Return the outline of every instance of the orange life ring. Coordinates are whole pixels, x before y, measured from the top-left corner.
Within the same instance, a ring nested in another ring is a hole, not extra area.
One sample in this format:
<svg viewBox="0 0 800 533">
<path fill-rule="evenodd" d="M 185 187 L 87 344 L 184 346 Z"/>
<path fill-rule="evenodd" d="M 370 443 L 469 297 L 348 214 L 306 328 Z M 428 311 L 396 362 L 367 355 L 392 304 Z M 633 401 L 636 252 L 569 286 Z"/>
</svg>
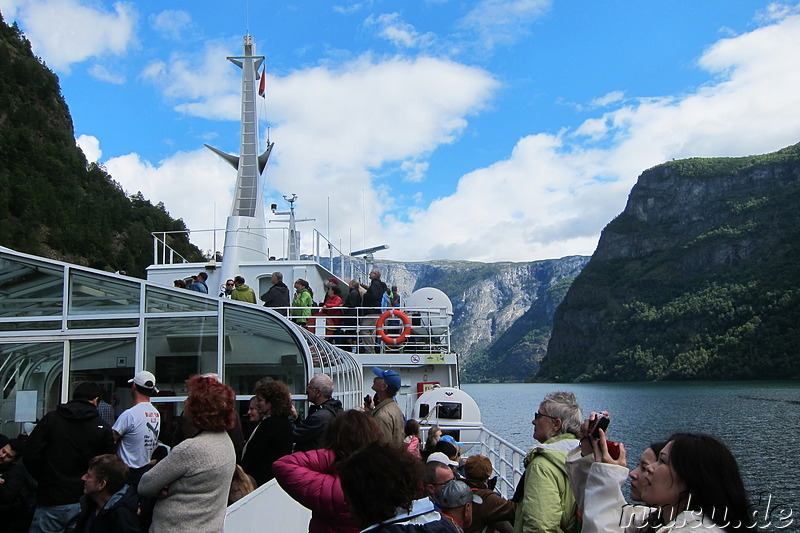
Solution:
<svg viewBox="0 0 800 533">
<path fill-rule="evenodd" d="M 387 344 L 392 345 L 398 345 L 404 343 L 411 331 L 411 320 L 405 313 L 392 309 L 390 309 L 381 314 L 376 323 L 376 330 L 381 339 Z M 384 330 L 383 327 L 386 320 L 391 317 L 400 319 L 404 324 L 403 329 L 400 335 L 396 337 L 389 336 Z"/>
</svg>

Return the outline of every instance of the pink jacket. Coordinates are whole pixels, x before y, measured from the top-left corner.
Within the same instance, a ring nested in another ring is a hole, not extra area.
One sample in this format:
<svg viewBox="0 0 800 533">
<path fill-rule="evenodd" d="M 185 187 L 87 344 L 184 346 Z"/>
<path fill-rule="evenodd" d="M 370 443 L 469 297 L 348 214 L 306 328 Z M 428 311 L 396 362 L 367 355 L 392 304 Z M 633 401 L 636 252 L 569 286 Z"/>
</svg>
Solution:
<svg viewBox="0 0 800 533">
<path fill-rule="evenodd" d="M 350 515 L 341 486 L 340 479 L 334 469 L 335 453 L 327 448 L 305 452 L 298 452 L 283 457 L 275 461 L 272 466 L 274 476 L 283 489 L 298 502 L 312 511 L 312 517 L 309 524 L 309 533 L 357 533 L 361 530 Z"/>
</svg>

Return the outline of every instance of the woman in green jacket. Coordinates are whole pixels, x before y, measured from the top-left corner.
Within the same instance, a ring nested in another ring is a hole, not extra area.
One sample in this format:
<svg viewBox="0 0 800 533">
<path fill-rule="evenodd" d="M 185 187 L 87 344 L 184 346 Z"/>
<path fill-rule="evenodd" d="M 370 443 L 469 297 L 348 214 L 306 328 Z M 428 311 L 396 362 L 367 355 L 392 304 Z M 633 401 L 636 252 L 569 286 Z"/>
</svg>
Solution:
<svg viewBox="0 0 800 533">
<path fill-rule="evenodd" d="M 303 279 L 297 279 L 294 284 L 296 291 L 293 299 L 291 313 L 294 322 L 302 326 L 307 328 L 307 321 L 311 314 L 311 309 L 314 305 L 313 298 L 313 293 L 307 281 Z"/>
</svg>

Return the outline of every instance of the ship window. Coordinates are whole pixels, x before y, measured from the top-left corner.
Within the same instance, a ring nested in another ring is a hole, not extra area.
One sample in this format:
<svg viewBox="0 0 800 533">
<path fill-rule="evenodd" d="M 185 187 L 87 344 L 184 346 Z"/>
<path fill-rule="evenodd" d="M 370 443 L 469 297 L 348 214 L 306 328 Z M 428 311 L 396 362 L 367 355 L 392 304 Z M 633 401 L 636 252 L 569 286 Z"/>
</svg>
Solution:
<svg viewBox="0 0 800 533">
<path fill-rule="evenodd" d="M 225 352 L 224 357 L 224 380 L 240 395 L 252 394 L 257 381 L 265 378 L 282 381 L 287 384 L 292 394 L 301 394 L 305 393 L 306 377 L 305 358 L 296 338 L 289 330 L 289 326 L 270 314 L 233 305 L 226 305 L 224 315 Z"/>
<path fill-rule="evenodd" d="M 159 318 L 149 318 L 145 320 L 144 368 L 154 373 L 158 384 L 158 388 L 175 396 L 183 396 L 187 394 L 185 381 L 194 374 L 218 373 L 218 321 L 215 317 Z"/>
<path fill-rule="evenodd" d="M 70 341 L 69 345 L 70 367 L 68 396 L 70 399 L 76 385 L 86 381 L 97 382 L 103 390 L 102 400 L 115 407 L 115 411 L 119 413 L 132 406 L 132 400 L 130 392 L 131 385 L 127 382 L 135 375 L 135 339 L 130 338 L 84 341 Z"/>
<path fill-rule="evenodd" d="M 193 296 L 201 293 L 181 294 L 181 289 L 170 290 L 151 287 L 147 287 L 145 300 L 147 313 L 173 313 L 196 312 L 211 312 L 216 313 L 218 309 L 219 301 L 215 299 L 198 298 Z"/>
<path fill-rule="evenodd" d="M 0 253 L 0 317 L 13 317 L 18 319 L 24 317 L 51 316 L 57 316 L 62 314 L 63 284 L 63 269 L 50 266 L 34 261 L 28 261 Z"/>
<path fill-rule="evenodd" d="M 73 271 L 70 277 L 70 291 L 69 314 L 130 314 L 139 312 L 139 284 L 131 281 Z"/>
<path fill-rule="evenodd" d="M 18 343 L 0 344 L 0 414 L 0 433 L 7 435 L 17 435 L 22 431 L 24 423 L 30 423 L 42 417 L 47 412 L 54 409 L 61 402 L 61 380 L 64 342 L 37 342 L 35 343 Z"/>
<path fill-rule="evenodd" d="M 462 419 L 462 404 L 453 402 L 437 402 L 437 414 L 439 419 Z"/>
</svg>

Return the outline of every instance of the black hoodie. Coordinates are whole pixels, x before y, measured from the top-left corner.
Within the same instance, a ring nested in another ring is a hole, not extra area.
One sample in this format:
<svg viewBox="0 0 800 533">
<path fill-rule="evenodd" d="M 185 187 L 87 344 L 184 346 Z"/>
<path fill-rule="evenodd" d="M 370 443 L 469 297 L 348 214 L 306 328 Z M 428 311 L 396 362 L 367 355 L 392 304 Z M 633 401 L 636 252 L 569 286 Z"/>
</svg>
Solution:
<svg viewBox="0 0 800 533">
<path fill-rule="evenodd" d="M 83 492 L 84 483 L 80 478 L 86 473 L 89 460 L 98 455 L 116 452 L 111 428 L 101 419 L 95 406 L 86 400 L 73 400 L 46 414 L 37 425 L 27 441 L 24 463 L 39 484 L 38 493 L 38 504 L 44 506 L 51 506 L 78 503 Z"/>
</svg>

